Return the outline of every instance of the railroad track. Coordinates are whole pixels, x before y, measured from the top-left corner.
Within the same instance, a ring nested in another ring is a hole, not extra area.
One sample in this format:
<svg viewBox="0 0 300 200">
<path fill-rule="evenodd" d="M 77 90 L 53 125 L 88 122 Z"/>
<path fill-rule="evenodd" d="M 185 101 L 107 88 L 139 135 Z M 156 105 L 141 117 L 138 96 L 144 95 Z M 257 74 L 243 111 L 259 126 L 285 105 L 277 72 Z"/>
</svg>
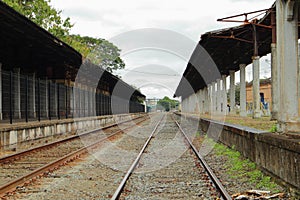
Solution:
<svg viewBox="0 0 300 200">
<path fill-rule="evenodd" d="M 119 199 L 207 199 L 231 199 L 231 197 L 224 188 L 202 157 L 197 151 L 186 134 L 183 130 L 178 122 L 169 114 L 168 114 L 160 120 L 153 130 L 148 139 L 111 198 L 112 200 Z"/>
<path fill-rule="evenodd" d="M 150 118 L 147 115 L 133 119 L 134 123 L 130 120 L 111 125 L 90 131 L 48 144 L 44 145 L 21 152 L 4 157 L 0 159 L 0 197 L 4 196 L 8 193 L 13 191 L 18 187 L 31 182 L 60 167 L 77 158 L 81 155 L 98 147 L 102 142 L 113 138 L 136 125 L 145 121 Z M 122 123 L 122 130 L 118 127 Z M 82 142 L 84 139 L 84 145 Z"/>
</svg>

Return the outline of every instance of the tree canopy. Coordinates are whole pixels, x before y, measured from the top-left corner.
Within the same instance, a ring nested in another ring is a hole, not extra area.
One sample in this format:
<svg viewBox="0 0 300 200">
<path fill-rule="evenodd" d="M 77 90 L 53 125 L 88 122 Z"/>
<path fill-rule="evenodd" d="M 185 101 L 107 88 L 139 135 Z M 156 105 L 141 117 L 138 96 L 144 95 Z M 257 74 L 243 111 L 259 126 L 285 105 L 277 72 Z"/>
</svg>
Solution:
<svg viewBox="0 0 300 200">
<path fill-rule="evenodd" d="M 62 10 L 57 10 L 51 6 L 50 5 L 51 0 L 3 0 L 3 1 L 14 9 L 28 18 L 32 21 L 34 22 L 57 37 L 63 40 L 69 33 L 71 29 L 73 26 L 70 21 L 70 18 L 62 19 L 61 14 Z"/>
<path fill-rule="evenodd" d="M 165 96 L 165 97 L 157 102 L 157 104 L 162 106 L 166 111 L 169 111 L 173 109 L 174 108 L 178 107 L 179 103 L 179 101 L 170 99 L 169 97 Z"/>
<path fill-rule="evenodd" d="M 75 49 L 82 54 L 82 56 L 90 60 L 104 69 L 112 73 L 115 70 L 122 69 L 126 66 L 123 61 L 120 57 L 120 50 L 115 45 L 104 39 L 96 38 L 85 36 L 75 35 L 71 35 L 70 31 L 73 26 L 70 18 L 63 19 L 61 16 L 62 11 L 54 8 L 50 5 L 51 0 L 3 0 L 3 2 L 7 4 L 52 34 Z"/>
</svg>

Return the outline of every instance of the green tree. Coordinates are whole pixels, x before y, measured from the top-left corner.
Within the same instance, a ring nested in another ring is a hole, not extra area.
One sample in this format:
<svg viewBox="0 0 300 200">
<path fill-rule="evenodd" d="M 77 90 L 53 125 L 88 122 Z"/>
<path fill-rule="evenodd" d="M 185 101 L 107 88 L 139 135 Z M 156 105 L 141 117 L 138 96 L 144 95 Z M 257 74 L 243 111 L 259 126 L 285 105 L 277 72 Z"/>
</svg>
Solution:
<svg viewBox="0 0 300 200">
<path fill-rule="evenodd" d="M 69 44 L 82 54 L 85 57 L 102 68 L 108 71 L 108 72 L 112 72 L 119 69 L 123 69 L 125 67 L 125 63 L 123 61 L 120 57 L 120 49 L 113 44 L 108 41 L 104 39 L 98 38 L 94 38 L 86 36 L 74 35 L 70 35 L 67 39 L 67 43 Z"/>
<path fill-rule="evenodd" d="M 157 104 L 162 106 L 166 111 L 169 111 L 174 108 L 178 107 L 179 103 L 179 101 L 170 99 L 169 97 L 165 96 L 163 99 L 159 100 Z"/>
<path fill-rule="evenodd" d="M 236 104 L 240 104 L 240 83 L 237 83 L 235 86 L 235 100 Z M 230 89 L 227 93 L 227 99 L 229 103 L 230 101 Z"/>
<path fill-rule="evenodd" d="M 52 34 L 61 39 L 64 40 L 67 35 L 69 35 L 70 30 L 73 26 L 70 21 L 70 18 L 62 19 L 61 14 L 62 10 L 57 10 L 50 5 L 51 0 L 3 0 L 3 1 L 14 9 L 28 18 Z"/>
<path fill-rule="evenodd" d="M 73 26 L 69 17 L 65 19 L 62 19 L 61 14 L 62 11 L 54 8 L 50 5 L 51 0 L 2 0 L 7 4 L 49 32 L 69 45 L 82 54 L 82 56 L 90 60 L 94 63 L 98 65 L 102 68 L 110 72 L 116 70 L 125 68 L 125 64 L 120 57 L 120 50 L 114 45 L 106 40 L 102 39 L 85 36 L 83 37 L 79 35 L 70 35 L 70 31 Z"/>
<path fill-rule="evenodd" d="M 119 49 L 114 45 L 108 41 L 103 39 L 90 40 L 88 40 L 92 38 L 85 37 L 84 40 L 85 44 L 89 47 L 90 51 L 87 57 L 89 59 L 94 63 L 101 67 L 109 72 L 113 72 L 115 70 L 122 69 L 125 67 L 125 63 L 123 61 L 120 57 L 120 49 Z"/>
</svg>

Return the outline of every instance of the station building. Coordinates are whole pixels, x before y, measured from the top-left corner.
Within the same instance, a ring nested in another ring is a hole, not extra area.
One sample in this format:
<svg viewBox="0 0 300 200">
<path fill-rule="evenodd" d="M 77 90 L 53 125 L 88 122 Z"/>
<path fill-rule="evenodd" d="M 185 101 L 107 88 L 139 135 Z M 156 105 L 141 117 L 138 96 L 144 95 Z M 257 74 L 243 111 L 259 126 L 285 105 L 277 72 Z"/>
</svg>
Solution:
<svg viewBox="0 0 300 200">
<path fill-rule="evenodd" d="M 46 119 L 59 119 L 79 117 L 86 117 L 117 114 L 124 113 L 145 112 L 145 106 L 141 103 L 145 100 L 145 96 L 135 89 L 115 76 L 111 74 L 83 58 L 81 54 L 60 40 L 8 6 L 4 3 L 0 1 L 0 11 L 1 15 L 0 30 L 1 41 L 0 44 L 0 121 L 5 123 L 10 122 L 38 121 Z M 96 78 L 89 74 L 91 71 L 97 74 Z M 123 92 L 116 92 L 116 86 Z M 81 70 L 80 77 L 77 76 Z M 84 66 L 84 70 L 79 69 Z"/>
<path fill-rule="evenodd" d="M 243 17 L 242 25 L 209 32 L 203 34 L 198 44 L 191 57 L 178 87 L 174 96 L 182 98 L 182 111 L 188 113 L 205 113 L 207 114 L 226 115 L 226 104 L 234 109 L 236 105 L 235 98 L 235 72 L 240 71 L 240 116 L 247 116 L 247 100 L 245 72 L 245 67 L 252 63 L 253 71 L 252 94 L 253 118 L 258 118 L 262 117 L 259 72 L 259 62 L 261 57 L 271 53 L 272 82 L 271 93 L 271 97 L 272 119 L 278 120 L 278 130 L 283 133 L 299 133 L 300 129 L 299 76 L 298 42 L 299 34 L 299 3 L 292 0 L 287 1 L 281 0 L 277 0 L 271 7 L 267 9 L 219 19 L 218 21 L 229 22 L 238 22 L 235 17 Z M 229 92 L 231 96 L 227 102 L 226 79 L 229 75 L 230 81 Z M 255 13 L 258 15 L 265 14 L 260 18 L 248 19 L 247 16 Z"/>
<path fill-rule="evenodd" d="M 271 78 L 266 78 L 268 79 L 261 79 L 260 82 L 260 90 L 259 88 L 260 97 L 261 109 L 263 113 L 265 116 L 270 114 L 270 111 L 272 111 L 272 93 Z M 247 113 L 250 114 L 252 113 L 253 109 L 253 88 L 252 86 L 253 82 L 250 82 L 246 84 L 246 97 Z"/>
</svg>

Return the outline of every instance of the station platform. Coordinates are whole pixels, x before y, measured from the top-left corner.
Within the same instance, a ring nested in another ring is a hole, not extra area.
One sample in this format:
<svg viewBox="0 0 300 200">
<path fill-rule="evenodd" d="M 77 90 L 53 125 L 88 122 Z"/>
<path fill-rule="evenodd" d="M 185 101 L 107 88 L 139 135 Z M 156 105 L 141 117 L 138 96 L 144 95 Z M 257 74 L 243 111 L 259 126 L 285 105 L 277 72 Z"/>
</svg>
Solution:
<svg viewBox="0 0 300 200">
<path fill-rule="evenodd" d="M 17 122 L 12 124 L 4 122 L 0 123 L 0 149 L 7 150 L 14 149 L 21 143 L 30 141 L 54 136 L 58 135 L 75 134 L 79 134 L 85 131 L 87 131 L 101 127 L 111 124 L 116 123 L 134 118 L 142 115 L 146 113 L 132 113 L 130 114 L 108 115 L 93 117 L 78 118 L 72 119 L 50 120 L 35 121 L 25 122 Z"/>
<path fill-rule="evenodd" d="M 213 116 L 185 113 L 175 113 L 189 119 L 199 121 L 199 129 L 208 135 L 208 137 L 240 152 L 244 157 L 249 159 L 255 163 L 266 172 L 276 177 L 278 177 L 287 184 L 300 191 L 300 139 L 297 135 L 292 133 L 288 134 L 273 133 L 268 129 L 276 125 L 276 121 L 271 121 L 267 118 L 257 119 L 253 119 L 249 117 L 229 116 Z"/>
</svg>

